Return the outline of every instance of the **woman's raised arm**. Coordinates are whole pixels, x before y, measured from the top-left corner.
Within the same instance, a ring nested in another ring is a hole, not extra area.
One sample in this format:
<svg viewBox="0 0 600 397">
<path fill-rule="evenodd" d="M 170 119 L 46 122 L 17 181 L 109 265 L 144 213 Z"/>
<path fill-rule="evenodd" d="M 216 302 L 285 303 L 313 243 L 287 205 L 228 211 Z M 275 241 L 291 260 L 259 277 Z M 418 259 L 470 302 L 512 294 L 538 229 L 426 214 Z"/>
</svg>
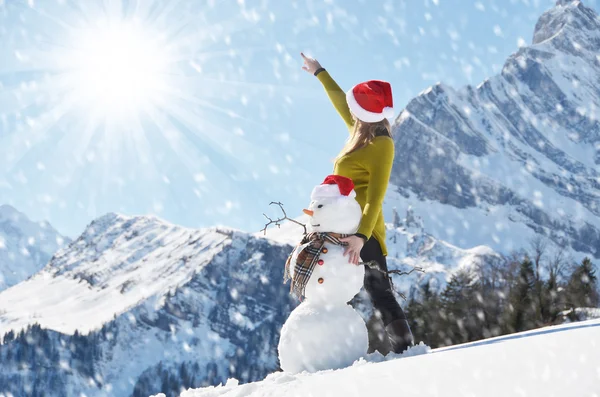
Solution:
<svg viewBox="0 0 600 397">
<path fill-rule="evenodd" d="M 346 94 L 329 74 L 320 64 L 316 59 L 308 57 L 301 53 L 301 55 L 304 61 L 304 65 L 302 69 L 316 76 L 323 85 L 329 98 L 337 111 L 350 131 L 354 125 L 354 120 L 348 106 L 346 99 Z"/>
</svg>

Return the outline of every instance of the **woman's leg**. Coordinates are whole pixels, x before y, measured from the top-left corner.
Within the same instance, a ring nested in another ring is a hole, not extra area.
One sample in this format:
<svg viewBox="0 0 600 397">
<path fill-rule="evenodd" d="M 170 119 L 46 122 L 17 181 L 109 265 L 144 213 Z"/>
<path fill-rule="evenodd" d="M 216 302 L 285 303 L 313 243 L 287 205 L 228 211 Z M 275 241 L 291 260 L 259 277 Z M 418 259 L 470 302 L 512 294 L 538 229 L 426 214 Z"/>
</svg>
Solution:
<svg viewBox="0 0 600 397">
<path fill-rule="evenodd" d="M 396 299 L 393 293 L 390 281 L 387 275 L 378 270 L 365 266 L 365 273 L 364 286 L 372 301 L 374 308 L 380 312 L 383 324 L 389 337 L 392 349 L 396 353 L 400 353 L 413 343 L 413 338 L 405 314 Z M 375 238 L 371 237 L 365 244 L 361 252 L 361 257 L 364 262 L 375 260 L 383 270 L 387 271 L 387 264 L 386 259 L 382 252 L 380 244 Z"/>
</svg>

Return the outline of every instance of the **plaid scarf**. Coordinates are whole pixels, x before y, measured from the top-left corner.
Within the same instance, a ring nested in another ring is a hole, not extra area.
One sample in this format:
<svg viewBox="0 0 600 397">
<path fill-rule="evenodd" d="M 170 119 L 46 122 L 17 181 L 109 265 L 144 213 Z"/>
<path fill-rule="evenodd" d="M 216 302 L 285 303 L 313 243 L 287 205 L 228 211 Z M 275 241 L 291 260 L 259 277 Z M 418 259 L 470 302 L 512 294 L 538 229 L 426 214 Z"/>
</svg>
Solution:
<svg viewBox="0 0 600 397">
<path fill-rule="evenodd" d="M 287 258 L 285 266 L 284 279 L 284 283 L 291 279 L 290 292 L 295 294 L 301 300 L 304 295 L 306 285 L 311 276 L 325 242 L 329 242 L 338 245 L 345 246 L 348 244 L 339 240 L 353 234 L 347 234 L 320 232 L 307 233 L 298 245 Z M 296 263 L 294 265 L 294 275 L 293 280 L 290 274 L 291 259 L 294 253 L 297 249 L 301 249 L 297 257 Z"/>
</svg>

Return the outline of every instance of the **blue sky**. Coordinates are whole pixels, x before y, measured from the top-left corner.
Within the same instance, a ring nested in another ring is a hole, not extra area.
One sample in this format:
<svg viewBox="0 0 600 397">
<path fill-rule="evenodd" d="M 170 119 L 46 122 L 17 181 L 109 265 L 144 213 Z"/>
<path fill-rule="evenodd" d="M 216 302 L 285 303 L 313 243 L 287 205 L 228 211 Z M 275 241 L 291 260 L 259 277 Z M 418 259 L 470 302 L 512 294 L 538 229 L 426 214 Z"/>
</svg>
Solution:
<svg viewBox="0 0 600 397">
<path fill-rule="evenodd" d="M 397 113 L 418 93 L 439 81 L 457 87 L 467 84 L 477 85 L 485 78 L 499 72 L 506 58 L 520 46 L 530 44 L 536 20 L 555 0 L 334 0 L 316 1 L 244 0 L 183 0 L 170 2 L 121 0 L 90 1 L 44 0 L 0 0 L 0 203 L 12 204 L 35 220 L 46 219 L 64 234 L 76 237 L 91 220 L 107 212 L 155 215 L 175 223 L 191 227 L 225 225 L 253 232 L 264 226 L 262 212 L 278 215 L 268 204 L 272 201 L 282 201 L 290 215 L 296 215 L 308 204 L 310 192 L 332 169 L 331 161 L 343 144 L 347 133 L 316 79 L 301 69 L 300 50 L 317 58 L 345 90 L 368 78 L 391 81 Z M 598 0 L 584 0 L 584 4 L 598 10 Z"/>
</svg>

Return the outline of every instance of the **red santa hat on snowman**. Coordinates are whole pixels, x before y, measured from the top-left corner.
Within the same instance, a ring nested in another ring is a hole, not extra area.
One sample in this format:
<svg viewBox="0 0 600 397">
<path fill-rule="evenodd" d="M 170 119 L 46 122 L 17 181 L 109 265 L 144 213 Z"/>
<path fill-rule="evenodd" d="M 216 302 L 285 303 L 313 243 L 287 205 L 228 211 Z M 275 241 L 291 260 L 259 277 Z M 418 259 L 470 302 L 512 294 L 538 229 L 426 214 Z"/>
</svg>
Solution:
<svg viewBox="0 0 600 397">
<path fill-rule="evenodd" d="M 351 89 L 347 91 L 346 96 L 347 103 L 350 110 L 358 119 L 364 122 L 372 123 L 381 121 L 385 118 L 392 118 L 394 114 L 391 85 L 387 82 L 379 80 L 370 80 L 365 82 L 357 84 Z"/>
<path fill-rule="evenodd" d="M 356 195 L 353 182 L 351 178 L 338 175 L 328 175 L 322 183 L 314 187 L 311 193 L 311 200 L 318 200 L 326 198 L 338 198 L 347 197 L 354 198 Z"/>
</svg>

